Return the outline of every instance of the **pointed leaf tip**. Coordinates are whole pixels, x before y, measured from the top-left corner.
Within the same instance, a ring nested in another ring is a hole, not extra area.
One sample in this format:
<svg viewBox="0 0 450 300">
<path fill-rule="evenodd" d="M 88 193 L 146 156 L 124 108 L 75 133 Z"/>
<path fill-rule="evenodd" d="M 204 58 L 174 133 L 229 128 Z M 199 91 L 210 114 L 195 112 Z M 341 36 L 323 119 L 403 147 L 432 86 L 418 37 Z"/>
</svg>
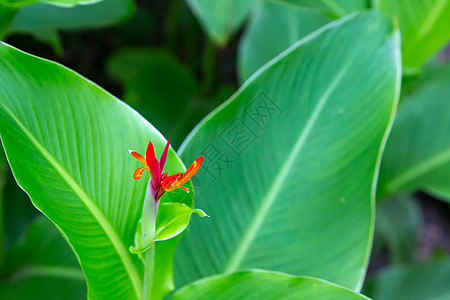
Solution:
<svg viewBox="0 0 450 300">
<path fill-rule="evenodd" d="M 193 213 L 197 213 L 200 217 L 206 217 L 210 218 L 210 216 L 206 214 L 203 210 L 199 209 L 195 209 L 194 208 Z"/>
</svg>

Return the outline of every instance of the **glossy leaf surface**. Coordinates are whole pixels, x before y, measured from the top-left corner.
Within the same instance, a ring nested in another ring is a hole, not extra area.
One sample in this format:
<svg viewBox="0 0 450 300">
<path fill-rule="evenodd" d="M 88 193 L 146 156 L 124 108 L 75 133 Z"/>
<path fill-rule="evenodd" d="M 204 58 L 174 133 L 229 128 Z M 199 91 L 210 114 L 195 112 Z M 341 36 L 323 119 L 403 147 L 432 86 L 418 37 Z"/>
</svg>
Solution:
<svg viewBox="0 0 450 300">
<path fill-rule="evenodd" d="M 402 36 L 402 58 L 405 68 L 414 70 L 420 66 L 440 49 L 445 46 L 450 39 L 450 5 L 450 1 L 446 0 L 399 0 L 395 1 L 389 0 L 377 0 L 375 2 L 377 7 L 384 12 L 397 16 Z"/>
<path fill-rule="evenodd" d="M 57 64 L 28 55 L 3 43 L 0 47 L 0 81 L 8 84 L 0 87 L 0 133 L 7 156 L 17 182 L 28 193 L 34 205 L 59 226 L 76 253 L 86 276 L 90 299 L 104 298 L 113 299 L 140 299 L 142 291 L 142 262 L 127 250 L 133 243 L 136 226 L 139 219 L 149 175 L 147 171 L 139 182 L 131 178 L 134 171 L 141 163 L 130 156 L 127 150 L 131 148 L 143 154 L 149 140 L 153 142 L 158 156 L 167 142 L 154 127 L 133 110 L 91 82 Z M 184 171 L 184 166 L 171 149 L 164 169 L 170 173 Z M 162 202 L 172 199 L 192 205 L 192 195 L 180 190 L 163 195 Z M 158 290 L 166 280 L 170 283 L 171 273 L 158 276 L 161 285 L 153 285 Z"/>
<path fill-rule="evenodd" d="M 205 160 L 193 184 L 201 188 L 200 205 L 211 217 L 209 222 L 192 221 L 189 229 L 176 251 L 174 272 L 179 286 L 200 278 L 216 274 L 228 274 L 242 269 L 257 268 L 318 277 L 355 289 L 359 287 L 364 276 L 372 241 L 374 184 L 380 153 L 395 110 L 400 74 L 399 38 L 389 18 L 377 12 L 356 14 L 328 25 L 296 44 L 254 74 L 231 99 L 203 120 L 188 137 L 180 149 L 181 157 L 188 162 L 202 154 Z"/>
<path fill-rule="evenodd" d="M 319 279 L 304 277 L 295 277 L 279 273 L 273 273 L 265 271 L 254 270 L 237 272 L 229 275 L 222 275 L 209 277 L 186 286 L 173 295 L 170 299 L 175 300 L 180 300 L 187 299 L 194 300 L 199 299 L 236 300 L 240 299 L 257 300 L 284 299 L 315 299 L 319 300 L 332 299 L 354 300 L 363 299 L 369 299 L 364 296 L 357 294 L 349 290 Z"/>
</svg>

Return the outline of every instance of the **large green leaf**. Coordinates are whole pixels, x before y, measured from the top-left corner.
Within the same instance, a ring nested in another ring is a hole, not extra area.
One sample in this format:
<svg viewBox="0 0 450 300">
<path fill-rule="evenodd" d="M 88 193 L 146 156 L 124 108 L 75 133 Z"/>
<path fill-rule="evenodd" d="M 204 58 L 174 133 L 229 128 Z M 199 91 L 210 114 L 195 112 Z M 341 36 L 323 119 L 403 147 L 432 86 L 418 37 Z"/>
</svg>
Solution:
<svg viewBox="0 0 450 300">
<path fill-rule="evenodd" d="M 105 0 L 98 3 L 87 5 L 81 5 L 69 8 L 65 7 L 58 7 L 48 4 L 39 3 L 26 6 L 19 10 L 10 27 L 10 32 L 33 32 L 40 29 L 82 29 L 109 25 L 120 21 L 132 15 L 134 11 L 135 7 L 133 0 Z"/>
<path fill-rule="evenodd" d="M 186 0 L 191 9 L 210 37 L 217 43 L 221 45 L 225 44 L 229 38 L 241 25 L 255 4 L 259 0 L 213 0 L 215 1 L 207 0 Z"/>
<path fill-rule="evenodd" d="M 369 0 L 271 0 L 274 2 L 284 3 L 288 4 L 292 4 L 301 8 L 311 9 L 332 17 L 337 18 L 341 17 L 352 12 L 365 9 L 369 7 Z"/>
<path fill-rule="evenodd" d="M 332 23 L 295 44 L 252 76 L 232 98 L 202 121 L 182 145 L 180 152 L 184 159 L 189 160 L 203 154 L 205 161 L 194 183 L 201 187 L 200 204 L 211 217 L 209 221 L 200 223 L 194 220 L 176 251 L 174 272 L 178 284 L 184 284 L 206 276 L 224 273 L 231 273 L 244 268 L 257 268 L 318 277 L 355 289 L 359 287 L 364 276 L 372 243 L 374 186 L 380 155 L 396 107 L 400 73 L 399 36 L 388 17 L 378 12 L 356 14 Z"/>
<path fill-rule="evenodd" d="M 427 299 L 440 300 L 450 299 L 450 287 L 449 283 L 450 273 L 450 258 L 443 258 L 432 261 L 406 267 L 401 267 L 397 266 L 389 268 L 374 276 L 364 288 L 364 293 L 374 299 L 381 300 L 423 300 Z"/>
<path fill-rule="evenodd" d="M 389 0 L 376 0 L 376 6 L 383 11 L 389 13 L 398 17 L 402 38 L 402 58 L 405 68 L 412 69 L 419 67 L 447 43 L 450 38 L 450 0 L 417 0 L 413 1 L 407 0 L 399 0 L 395 1 Z"/>
<path fill-rule="evenodd" d="M 170 299 L 177 300 L 187 299 L 191 300 L 210 299 L 236 300 L 241 299 L 254 300 L 287 299 L 314 299 L 318 300 L 333 299 L 341 299 L 345 300 L 356 299 L 369 299 L 364 296 L 322 280 L 308 277 L 295 277 L 283 274 L 257 270 L 237 272 L 229 275 L 222 275 L 206 278 L 186 286 L 173 295 Z"/>
<path fill-rule="evenodd" d="M 44 217 L 40 217 L 30 227 L 27 233 L 20 242 L 7 252 L 7 264 L 0 283 L 0 295 L 4 299 L 81 299 L 86 297 L 87 291 L 83 273 L 73 253 L 61 235 L 52 223 Z"/>
<path fill-rule="evenodd" d="M 91 82 L 57 64 L 37 58 L 19 51 L 3 43 L 0 47 L 0 81 L 7 84 L 0 86 L 0 133 L 7 157 L 17 182 L 28 194 L 36 207 L 57 224 L 76 253 L 87 279 L 90 299 L 140 299 L 142 294 L 142 262 L 127 250 L 133 243 L 137 223 L 140 218 L 148 174 L 139 181 L 132 180 L 132 172 L 141 164 L 127 153 L 130 148 L 142 153 L 150 139 L 158 153 L 162 152 L 166 141 L 155 128 L 133 110 Z M 158 283 L 153 285 L 160 297 L 171 285 L 171 273 L 160 274 L 160 270 L 156 270 Z M 192 206 L 192 195 L 180 190 L 165 194 L 161 201 L 171 201 L 175 198 Z M 184 165 L 170 149 L 166 172 L 183 171 Z M 167 252 L 173 251 L 174 243 L 158 242 L 156 246 L 156 259 Z M 169 271 L 163 264 L 160 269 Z M 164 253 L 158 250 L 165 248 Z"/>
<path fill-rule="evenodd" d="M 308 10 L 293 6 L 267 2 L 252 18 L 239 44 L 238 61 L 238 71 L 241 82 L 248 79 L 254 72 L 270 60 L 303 37 L 325 24 L 331 21 L 332 19 L 314 11 Z"/>
<path fill-rule="evenodd" d="M 450 77 L 445 77 L 438 79 L 434 76 L 434 80 L 422 80 L 415 89 L 404 98 L 393 129 L 388 141 L 381 167 L 378 193 L 380 198 L 399 192 L 409 192 L 423 189 L 441 198 L 450 200 L 450 137 L 449 133 L 450 129 Z M 446 75 L 444 71 L 438 74 Z"/>
<path fill-rule="evenodd" d="M 394 263 L 402 263 L 414 261 L 418 244 L 418 237 L 422 222 L 422 218 L 421 209 L 415 198 L 409 195 L 403 195 L 392 197 L 377 204 L 374 246 L 376 253 L 377 247 L 386 247 L 390 255 L 390 260 Z"/>
</svg>

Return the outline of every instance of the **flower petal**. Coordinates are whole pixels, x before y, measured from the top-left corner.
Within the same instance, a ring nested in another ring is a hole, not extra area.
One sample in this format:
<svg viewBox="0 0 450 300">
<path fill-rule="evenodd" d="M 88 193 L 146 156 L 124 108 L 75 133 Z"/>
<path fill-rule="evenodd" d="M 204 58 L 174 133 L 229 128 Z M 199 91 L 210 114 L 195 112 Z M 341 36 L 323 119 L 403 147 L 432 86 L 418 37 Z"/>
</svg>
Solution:
<svg viewBox="0 0 450 300">
<path fill-rule="evenodd" d="M 128 150 L 131 155 L 135 158 L 139 160 L 140 162 L 147 166 L 146 160 L 143 156 L 136 152 L 132 150 Z"/>
<path fill-rule="evenodd" d="M 144 171 L 145 170 L 150 168 L 147 167 L 141 167 L 137 169 L 136 169 L 133 175 L 133 178 L 136 180 L 140 179 Z"/>
<path fill-rule="evenodd" d="M 169 147 L 170 142 L 170 138 L 167 142 L 167 143 L 161 156 L 160 161 L 160 171 L 162 172 L 166 161 Z"/>
<path fill-rule="evenodd" d="M 181 188 L 181 184 L 182 185 L 186 182 L 197 172 L 201 165 L 203 161 L 203 157 L 201 156 L 195 160 L 187 170 L 184 174 L 180 173 L 177 173 L 173 175 L 169 176 L 165 178 L 161 181 L 161 185 L 165 191 L 172 191 L 178 188 Z M 186 188 L 182 188 L 186 191 L 190 191 Z"/>
<path fill-rule="evenodd" d="M 203 161 L 203 156 L 200 156 L 195 160 L 183 175 L 177 183 L 180 186 L 189 180 L 199 169 Z"/>
<path fill-rule="evenodd" d="M 156 190 L 159 188 L 160 184 L 161 176 L 160 165 L 155 156 L 153 159 L 153 162 L 150 169 L 151 175 L 151 180 L 153 189 Z"/>
<path fill-rule="evenodd" d="M 154 148 L 150 140 L 146 151 L 146 165 L 151 168 L 154 160 L 155 156 Z"/>
</svg>

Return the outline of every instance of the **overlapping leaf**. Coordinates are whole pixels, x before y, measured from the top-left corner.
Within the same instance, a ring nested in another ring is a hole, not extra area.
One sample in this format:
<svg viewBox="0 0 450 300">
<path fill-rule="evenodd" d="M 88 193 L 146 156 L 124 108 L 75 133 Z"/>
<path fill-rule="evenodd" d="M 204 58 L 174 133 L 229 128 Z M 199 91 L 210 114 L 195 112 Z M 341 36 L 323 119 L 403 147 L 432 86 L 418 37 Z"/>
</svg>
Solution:
<svg viewBox="0 0 450 300">
<path fill-rule="evenodd" d="M 249 78 L 254 72 L 270 60 L 303 37 L 327 23 L 331 21 L 332 19 L 312 10 L 307 10 L 294 6 L 268 2 L 253 16 L 239 44 L 238 61 L 238 71 L 240 79 L 242 82 Z"/>
<path fill-rule="evenodd" d="M 416 88 L 403 99 L 401 106 L 384 154 L 381 168 L 378 193 L 381 198 L 394 193 L 416 191 L 421 189 L 430 192 L 440 198 L 450 200 L 450 137 L 449 133 L 450 129 L 450 101 L 450 78 L 444 77 L 449 73 L 440 71 L 436 76 L 430 75 L 434 80 L 421 79 Z"/>
<path fill-rule="evenodd" d="M 440 49 L 447 44 L 450 39 L 450 31 L 447 29 L 450 28 L 450 1 L 446 0 L 437 0 L 433 1 L 427 0 L 417 0 L 413 1 L 407 0 L 399 0 L 395 1 L 389 0 L 377 0 L 375 2 L 377 7 L 384 12 L 397 16 L 402 36 L 402 58 L 406 71 L 413 71 L 419 67 Z"/>
<path fill-rule="evenodd" d="M 185 141 L 179 153 L 187 162 L 200 155 L 204 156 L 204 165 L 194 184 L 201 188 L 200 205 L 211 217 L 210 222 L 193 222 L 176 251 L 174 272 L 179 286 L 209 275 L 232 273 L 243 268 L 260 268 L 323 278 L 357 290 L 364 276 L 372 241 L 374 184 L 380 157 L 396 104 L 400 75 L 399 36 L 393 27 L 389 18 L 377 12 L 356 14 L 330 24 L 296 44 L 254 74 L 232 98 L 201 122 Z"/>
</svg>

